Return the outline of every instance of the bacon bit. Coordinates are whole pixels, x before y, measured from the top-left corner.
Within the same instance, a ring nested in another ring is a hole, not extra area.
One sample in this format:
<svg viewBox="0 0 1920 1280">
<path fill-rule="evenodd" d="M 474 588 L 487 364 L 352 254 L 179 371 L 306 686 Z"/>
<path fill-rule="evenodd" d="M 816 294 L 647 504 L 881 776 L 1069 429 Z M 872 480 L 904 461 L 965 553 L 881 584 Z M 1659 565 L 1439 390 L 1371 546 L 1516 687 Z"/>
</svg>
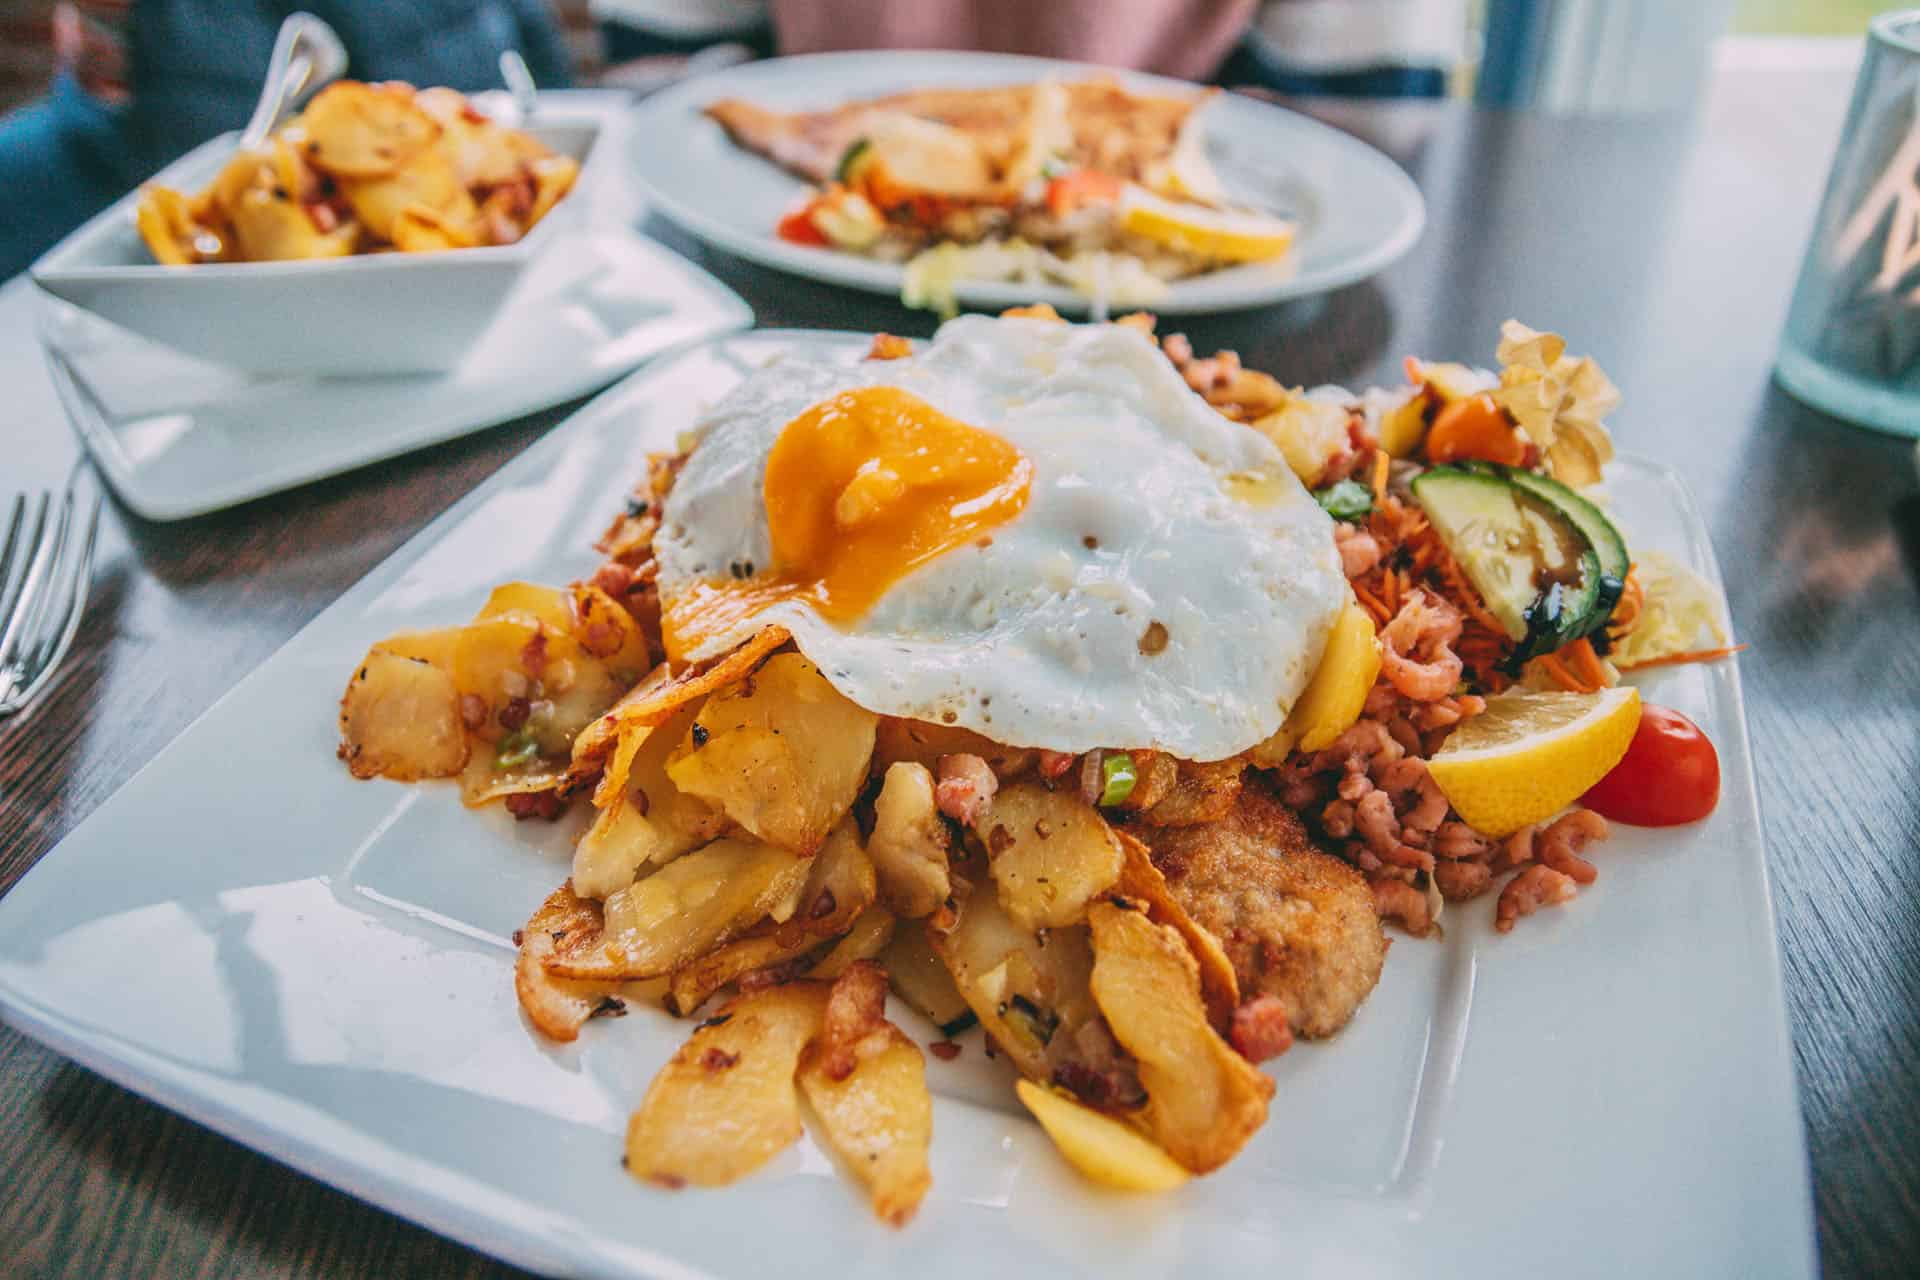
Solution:
<svg viewBox="0 0 1920 1280">
<path fill-rule="evenodd" d="M 998 788 L 998 781 L 990 767 L 980 756 L 967 753 L 940 756 L 936 761 L 936 804 L 940 812 L 965 826 L 972 827 L 986 810 Z"/>
<path fill-rule="evenodd" d="M 531 677 L 538 678 L 544 670 L 547 662 L 547 638 L 543 627 L 523 646 L 521 657 L 522 666 Z"/>
<path fill-rule="evenodd" d="M 515 697 L 509 699 L 503 706 L 496 717 L 502 728 L 514 733 L 524 727 L 531 713 L 531 701 L 525 697 Z"/>
<path fill-rule="evenodd" d="M 1743 642 L 1732 646 L 1696 650 L 1653 658 L 1622 666 L 1620 670 L 1627 671 L 1640 670 L 1665 666 L 1701 662 L 1710 662 L 1730 657 L 1748 649 L 1751 644 Z"/>
<path fill-rule="evenodd" d="M 664 1172 L 655 1172 L 647 1175 L 650 1180 L 667 1189 L 678 1190 L 686 1187 L 686 1179 L 680 1175 Z"/>
<path fill-rule="evenodd" d="M 508 794 L 505 798 L 505 807 L 518 820 L 542 819 L 555 822 L 566 811 L 567 802 L 556 793 L 551 791 Z"/>
<path fill-rule="evenodd" d="M 823 1072 L 832 1080 L 843 1080 L 852 1074 L 860 1059 L 862 1041 L 888 1027 L 884 1013 L 889 981 L 884 970 L 872 961 L 862 960 L 854 963 L 836 980 L 829 994 L 820 1034 L 816 1044 Z"/>
<path fill-rule="evenodd" d="M 628 592 L 635 584 L 636 574 L 633 568 L 617 561 L 611 561 L 602 565 L 593 576 L 589 584 L 617 599 Z"/>
<path fill-rule="evenodd" d="M 1043 778 L 1049 780 L 1057 779 L 1069 771 L 1077 758 L 1074 754 L 1043 749 L 1038 750 L 1038 767 Z"/>
<path fill-rule="evenodd" d="M 949 1040 L 931 1042 L 928 1049 L 938 1058 L 944 1061 L 952 1061 L 961 1055 L 962 1045 Z"/>
<path fill-rule="evenodd" d="M 912 353 L 912 344 L 909 339 L 882 332 L 875 335 L 866 359 L 876 361 L 883 361 L 909 357 Z"/>
<path fill-rule="evenodd" d="M 1263 994 L 1243 1004 L 1235 1011 L 1229 1030 L 1229 1042 L 1249 1062 L 1260 1062 L 1282 1055 L 1293 1044 L 1293 1036 L 1284 1002 L 1273 994 Z"/>
<path fill-rule="evenodd" d="M 460 712 L 463 723 L 468 729 L 479 729 L 487 720 L 487 703 L 476 694 L 469 693 L 462 696 L 460 702 Z"/>
<path fill-rule="evenodd" d="M 740 1055 L 722 1050 L 717 1047 L 711 1047 L 706 1050 L 701 1059 L 701 1067 L 709 1073 L 717 1073 L 729 1069 L 738 1063 Z"/>
</svg>

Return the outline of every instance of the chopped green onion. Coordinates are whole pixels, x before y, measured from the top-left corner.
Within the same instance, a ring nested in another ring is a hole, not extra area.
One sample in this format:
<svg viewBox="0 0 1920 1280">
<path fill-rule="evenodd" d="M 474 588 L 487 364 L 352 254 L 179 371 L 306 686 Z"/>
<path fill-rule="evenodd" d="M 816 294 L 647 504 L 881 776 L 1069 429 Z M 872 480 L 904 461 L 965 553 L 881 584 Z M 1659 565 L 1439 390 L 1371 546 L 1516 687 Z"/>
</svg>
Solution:
<svg viewBox="0 0 1920 1280">
<path fill-rule="evenodd" d="M 495 770 L 510 769 L 528 762 L 539 754 L 539 745 L 528 733 L 521 731 L 509 735 L 501 740 L 494 762 Z"/>
<path fill-rule="evenodd" d="M 1112 806 L 1121 804 L 1130 796 L 1137 780 L 1137 773 L 1133 759 L 1129 753 L 1115 751 L 1105 755 L 1101 762 L 1103 787 L 1099 802 L 1101 806 Z"/>
<path fill-rule="evenodd" d="M 1352 480 L 1343 480 L 1327 488 L 1315 492 L 1314 497 L 1323 510 L 1336 519 L 1346 521 L 1358 520 L 1371 512 L 1373 504 L 1371 492 L 1364 486 Z"/>
</svg>

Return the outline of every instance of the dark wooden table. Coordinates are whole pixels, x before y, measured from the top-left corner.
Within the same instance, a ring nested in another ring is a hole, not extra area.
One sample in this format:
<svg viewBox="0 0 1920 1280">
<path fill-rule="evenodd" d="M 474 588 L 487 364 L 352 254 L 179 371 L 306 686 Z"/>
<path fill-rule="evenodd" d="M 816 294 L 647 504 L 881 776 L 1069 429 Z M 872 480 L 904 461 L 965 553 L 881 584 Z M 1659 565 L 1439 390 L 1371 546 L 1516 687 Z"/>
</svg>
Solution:
<svg viewBox="0 0 1920 1280">
<path fill-rule="evenodd" d="M 1920 1257 L 1920 508 L 1912 446 L 1849 428 L 1799 406 L 1769 383 L 1770 359 L 1845 102 L 1850 71 L 1721 68 L 1697 120 L 1577 121 L 1509 117 L 1461 109 L 1351 109 L 1340 121 L 1393 150 L 1426 190 L 1432 223 L 1414 255 L 1381 278 L 1308 305 L 1181 324 L 1200 347 L 1226 346 L 1292 382 L 1395 380 L 1404 353 L 1490 361 L 1497 324 L 1511 314 L 1561 331 L 1601 361 L 1629 395 L 1614 424 L 1620 442 L 1679 464 L 1703 501 L 1729 582 L 1736 629 L 1754 648 L 1743 658 L 1825 1264 L 1832 1276 L 1907 1275 Z M 57 685 L 29 717 L 0 724 L 0 891 L 254 665 L 413 532 L 561 419 L 564 409 L 292 494 L 182 525 L 150 525 L 111 507 L 104 519 L 98 582 L 78 647 Z M 9 1031 L 0 1033 L 0 1271 L 10 1276 L 494 1276 L 514 1273 L 168 1114 Z M 653 228 L 749 298 L 764 324 L 929 333 L 929 317 L 732 262 L 658 226 Z M 7 391 L 0 488 L 60 481 L 75 453 L 38 371 Z M 29 342 L 21 284 L 0 293 L 0 343 Z"/>
</svg>

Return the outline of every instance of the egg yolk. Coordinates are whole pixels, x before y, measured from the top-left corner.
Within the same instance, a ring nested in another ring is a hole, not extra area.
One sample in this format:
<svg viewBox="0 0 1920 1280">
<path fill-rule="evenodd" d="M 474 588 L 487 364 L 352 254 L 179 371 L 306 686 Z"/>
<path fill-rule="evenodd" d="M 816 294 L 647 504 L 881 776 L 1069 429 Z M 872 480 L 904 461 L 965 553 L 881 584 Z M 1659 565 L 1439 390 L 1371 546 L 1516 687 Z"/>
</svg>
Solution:
<svg viewBox="0 0 1920 1280">
<path fill-rule="evenodd" d="M 902 388 L 878 386 L 849 390 L 813 406 L 783 428 L 768 455 L 762 491 L 774 561 L 771 566 L 730 566 L 731 577 L 691 585 L 666 604 L 662 621 L 668 652 L 676 659 L 778 601 L 803 598 L 823 617 L 842 625 L 860 618 L 893 585 L 918 567 L 1011 521 L 1026 509 L 1033 465 L 1011 442 L 951 417 Z"/>
</svg>

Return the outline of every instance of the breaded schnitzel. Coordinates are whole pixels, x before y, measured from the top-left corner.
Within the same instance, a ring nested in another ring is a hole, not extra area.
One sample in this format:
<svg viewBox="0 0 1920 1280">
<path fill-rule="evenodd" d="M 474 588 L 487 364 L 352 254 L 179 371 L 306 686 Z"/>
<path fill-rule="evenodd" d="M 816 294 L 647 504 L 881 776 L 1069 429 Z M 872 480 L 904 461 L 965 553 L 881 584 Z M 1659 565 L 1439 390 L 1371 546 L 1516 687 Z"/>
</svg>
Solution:
<svg viewBox="0 0 1920 1280">
<path fill-rule="evenodd" d="M 1345 1025 L 1377 983 L 1388 947 L 1366 881 L 1352 866 L 1316 848 L 1297 815 L 1279 802 L 1251 773 L 1231 813 L 1221 822 L 1178 828 L 1136 827 L 1176 898 L 1197 923 L 1216 935 L 1234 965 L 1243 1001 L 1263 993 L 1281 998 L 1296 1034 L 1316 1038 L 1331 1035 Z"/>
</svg>

